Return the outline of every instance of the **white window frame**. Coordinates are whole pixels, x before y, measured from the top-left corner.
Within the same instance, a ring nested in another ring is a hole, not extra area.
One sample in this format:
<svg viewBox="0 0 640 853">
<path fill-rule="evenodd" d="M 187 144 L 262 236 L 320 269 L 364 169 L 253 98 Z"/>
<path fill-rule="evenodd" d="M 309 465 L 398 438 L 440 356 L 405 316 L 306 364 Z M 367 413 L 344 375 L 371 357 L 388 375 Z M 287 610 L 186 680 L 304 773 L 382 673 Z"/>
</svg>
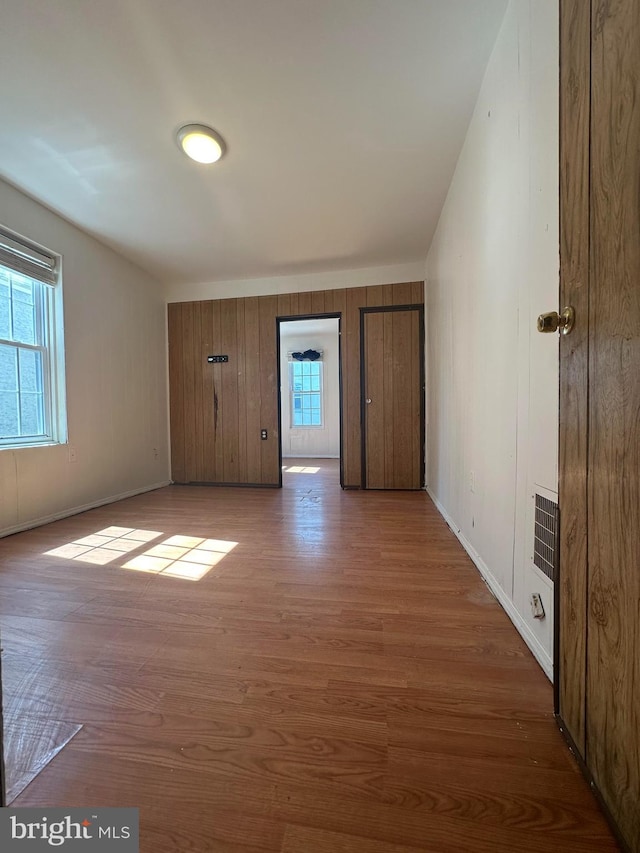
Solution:
<svg viewBox="0 0 640 853">
<path fill-rule="evenodd" d="M 35 305 L 36 344 L 26 343 L 9 338 L 0 338 L 0 343 L 19 350 L 40 352 L 42 356 L 42 378 L 44 431 L 36 435 L 0 436 L 0 450 L 61 444 L 67 442 L 64 343 L 61 260 L 59 255 L 0 225 L 0 267 L 12 273 L 16 273 L 31 280 L 37 285 Z"/>
<path fill-rule="evenodd" d="M 307 361 L 307 363 L 316 364 L 319 366 L 319 390 L 298 391 L 294 390 L 293 383 L 293 378 L 294 370 L 293 365 L 306 363 L 297 359 L 293 359 L 290 354 L 289 359 L 289 391 L 290 413 L 290 428 L 296 430 L 301 429 L 306 430 L 308 429 L 315 430 L 324 428 L 324 367 L 322 357 L 314 361 Z M 320 398 L 320 424 L 294 424 L 294 418 L 295 413 L 294 404 L 294 397 L 297 395 L 309 396 L 313 394 L 319 394 Z"/>
</svg>

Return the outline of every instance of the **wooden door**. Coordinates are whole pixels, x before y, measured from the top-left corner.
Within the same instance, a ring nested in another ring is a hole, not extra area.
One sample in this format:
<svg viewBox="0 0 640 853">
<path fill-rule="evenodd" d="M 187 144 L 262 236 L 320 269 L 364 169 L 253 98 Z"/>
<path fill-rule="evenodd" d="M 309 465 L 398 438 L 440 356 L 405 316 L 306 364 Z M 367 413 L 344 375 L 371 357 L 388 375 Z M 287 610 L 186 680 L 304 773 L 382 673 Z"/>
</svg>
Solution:
<svg viewBox="0 0 640 853">
<path fill-rule="evenodd" d="M 420 489 L 424 482 L 424 391 L 423 387 L 424 357 L 423 306 L 411 306 L 399 308 L 362 309 L 361 317 L 362 375 L 362 408 L 363 488 L 376 489 Z"/>
<path fill-rule="evenodd" d="M 630 850 L 640 851 L 640 517 L 640 48 L 640 0 L 561 0 L 561 303 L 576 307 L 576 330 L 561 342 L 560 493 L 561 531 L 560 645 L 560 713 Z"/>
</svg>

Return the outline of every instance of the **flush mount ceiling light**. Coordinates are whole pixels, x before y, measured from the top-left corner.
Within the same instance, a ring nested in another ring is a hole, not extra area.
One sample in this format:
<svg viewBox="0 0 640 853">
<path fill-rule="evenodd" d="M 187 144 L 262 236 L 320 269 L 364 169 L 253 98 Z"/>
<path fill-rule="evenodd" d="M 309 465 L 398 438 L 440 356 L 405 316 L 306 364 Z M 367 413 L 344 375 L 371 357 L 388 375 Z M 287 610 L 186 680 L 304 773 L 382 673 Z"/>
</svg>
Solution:
<svg viewBox="0 0 640 853">
<path fill-rule="evenodd" d="M 192 159 L 202 164 L 210 164 L 219 160 L 225 152 L 226 146 L 221 136 L 210 127 L 199 124 L 188 124 L 179 129 L 176 136 L 179 147 Z"/>
</svg>

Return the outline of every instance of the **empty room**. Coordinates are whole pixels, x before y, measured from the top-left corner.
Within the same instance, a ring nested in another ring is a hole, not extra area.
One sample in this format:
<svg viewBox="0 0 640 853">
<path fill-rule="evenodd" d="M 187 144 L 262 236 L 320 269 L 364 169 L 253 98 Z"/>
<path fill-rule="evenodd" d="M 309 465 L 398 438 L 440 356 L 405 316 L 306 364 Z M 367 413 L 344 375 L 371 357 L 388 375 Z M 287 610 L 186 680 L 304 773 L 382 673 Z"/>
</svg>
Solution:
<svg viewBox="0 0 640 853">
<path fill-rule="evenodd" d="M 0 18 L 0 685 L 0 849 L 10 851 L 88 844 L 144 853 L 615 853 L 640 853 L 640 289 L 640 150 L 640 0 L 111 0 L 5 0 Z"/>
</svg>

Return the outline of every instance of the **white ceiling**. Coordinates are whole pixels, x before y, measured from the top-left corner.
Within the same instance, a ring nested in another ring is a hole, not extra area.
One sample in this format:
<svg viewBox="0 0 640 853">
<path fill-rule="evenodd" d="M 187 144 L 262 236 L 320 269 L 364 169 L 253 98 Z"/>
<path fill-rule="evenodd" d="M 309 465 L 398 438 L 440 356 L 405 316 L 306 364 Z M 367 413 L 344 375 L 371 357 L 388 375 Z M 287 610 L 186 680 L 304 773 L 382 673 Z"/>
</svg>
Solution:
<svg viewBox="0 0 640 853">
<path fill-rule="evenodd" d="M 2 0 L 0 35 L 0 175 L 167 282 L 196 282 L 366 267 L 425 259 L 507 0 L 102 0 Z M 209 123 L 225 137 L 229 151 L 220 163 L 207 167 L 190 162 L 177 148 L 173 134 L 187 122 Z"/>
</svg>

